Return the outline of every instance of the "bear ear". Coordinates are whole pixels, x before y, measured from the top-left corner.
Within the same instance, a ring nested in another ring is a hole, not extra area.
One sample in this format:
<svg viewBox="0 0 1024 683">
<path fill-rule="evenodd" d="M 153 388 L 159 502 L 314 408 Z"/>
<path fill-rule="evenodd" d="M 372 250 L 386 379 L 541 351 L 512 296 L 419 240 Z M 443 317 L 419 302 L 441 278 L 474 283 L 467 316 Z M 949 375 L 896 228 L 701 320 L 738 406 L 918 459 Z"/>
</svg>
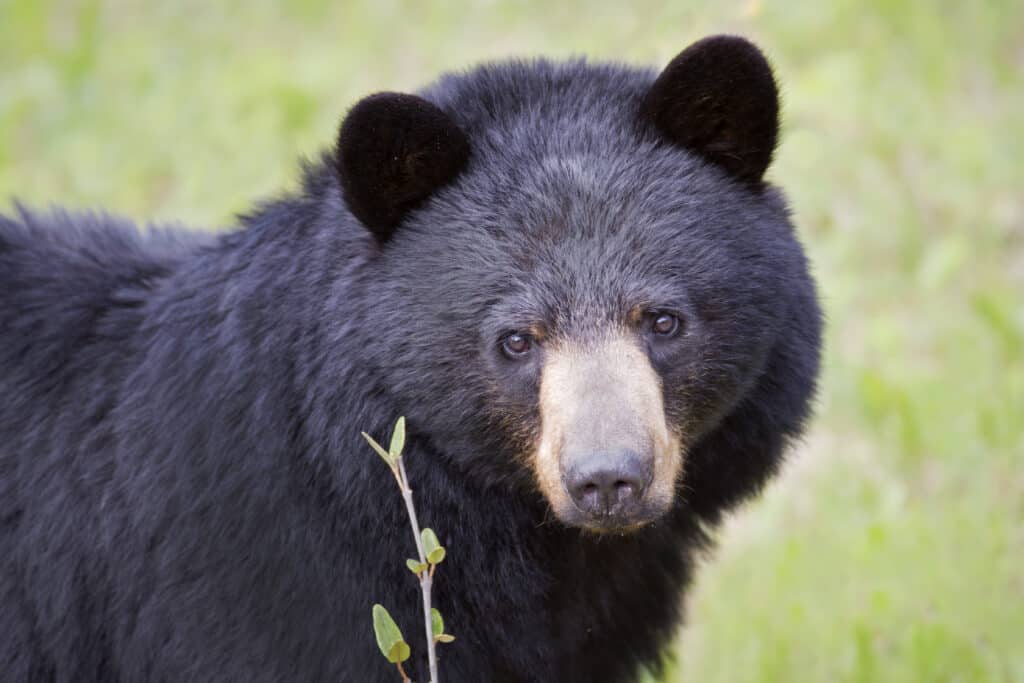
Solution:
<svg viewBox="0 0 1024 683">
<path fill-rule="evenodd" d="M 447 114 L 431 103 L 414 95 L 385 92 L 363 98 L 349 111 L 340 128 L 336 153 L 336 163 L 344 197 L 350 210 L 377 238 L 378 243 L 383 244 L 391 237 L 404 215 L 441 187 L 454 179 L 466 164 L 470 149 L 467 137 Z"/>
<path fill-rule="evenodd" d="M 756 186 L 770 164 L 778 135 L 778 94 L 770 65 L 759 49 L 744 38 L 723 35 L 705 38 L 688 47 L 670 62 L 645 96 L 641 108 L 641 116 L 651 122 L 661 134 L 676 144 L 691 150 L 723 168 L 734 176 Z"/>
</svg>

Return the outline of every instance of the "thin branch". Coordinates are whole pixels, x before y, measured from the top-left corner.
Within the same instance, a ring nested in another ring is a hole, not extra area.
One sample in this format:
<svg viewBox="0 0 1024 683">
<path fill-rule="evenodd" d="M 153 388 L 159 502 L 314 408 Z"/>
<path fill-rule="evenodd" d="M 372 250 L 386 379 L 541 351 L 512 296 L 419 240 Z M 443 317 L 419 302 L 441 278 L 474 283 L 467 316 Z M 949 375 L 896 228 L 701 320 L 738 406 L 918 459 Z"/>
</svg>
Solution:
<svg viewBox="0 0 1024 683">
<path fill-rule="evenodd" d="M 431 616 L 431 603 L 432 571 L 422 571 L 419 575 L 422 597 L 430 676 L 430 683 L 439 683 L 438 670 L 436 655 L 436 646 L 433 636 Z M 427 560 L 423 547 L 421 537 L 421 531 L 413 502 L 413 493 L 408 484 L 408 480 L 402 459 L 398 459 L 398 467 L 399 483 L 406 506 L 415 541 L 420 563 L 427 564 Z"/>
</svg>

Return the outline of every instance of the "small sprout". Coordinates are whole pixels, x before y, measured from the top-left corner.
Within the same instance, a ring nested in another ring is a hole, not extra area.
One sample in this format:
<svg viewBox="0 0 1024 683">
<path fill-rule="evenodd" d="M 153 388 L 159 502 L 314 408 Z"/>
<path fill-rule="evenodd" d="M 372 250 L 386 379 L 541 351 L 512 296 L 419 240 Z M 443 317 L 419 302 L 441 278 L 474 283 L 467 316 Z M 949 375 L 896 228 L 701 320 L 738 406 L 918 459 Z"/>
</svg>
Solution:
<svg viewBox="0 0 1024 683">
<path fill-rule="evenodd" d="M 420 574 L 424 571 L 428 569 L 428 564 L 419 562 L 418 560 L 411 559 L 407 559 L 406 564 L 412 573 L 418 576 Z"/>
<path fill-rule="evenodd" d="M 431 608 L 431 622 L 433 637 L 435 642 L 448 643 L 452 642 L 456 639 L 453 635 L 444 633 L 444 624 L 443 619 L 440 613 L 436 608 Z"/>
<path fill-rule="evenodd" d="M 397 466 L 397 459 L 392 457 L 388 450 L 386 450 L 378 443 L 366 432 L 361 432 L 362 435 L 370 445 L 388 465 L 393 471 Z"/>
<path fill-rule="evenodd" d="M 406 435 L 404 417 L 399 417 L 392 432 L 389 448 L 385 449 L 366 432 L 361 433 L 372 448 L 387 464 L 399 486 L 416 542 L 419 559 L 406 559 L 406 566 L 418 579 L 423 597 L 424 615 L 427 639 L 428 663 L 431 683 L 438 682 L 436 643 L 451 643 L 455 637 L 444 632 L 444 624 L 439 612 L 431 607 L 431 587 L 436 566 L 445 559 L 446 550 L 439 542 L 435 533 L 431 528 L 420 529 L 413 501 L 413 492 L 409 485 L 402 458 Z M 378 646 L 387 660 L 395 665 L 404 683 L 412 683 L 402 668 L 402 662 L 411 656 L 410 648 L 394 620 L 383 606 L 376 603 L 373 607 L 374 629 Z"/>
<path fill-rule="evenodd" d="M 424 553 L 428 562 L 432 565 L 440 564 L 444 560 L 446 553 L 444 546 L 441 546 L 434 531 L 430 528 L 424 528 L 421 533 L 421 537 Z"/>
<path fill-rule="evenodd" d="M 432 607 L 431 612 L 431 618 L 432 632 L 435 638 L 443 634 L 444 632 L 444 624 L 442 616 L 438 609 Z"/>
<path fill-rule="evenodd" d="M 387 610 L 381 604 L 375 604 L 372 611 L 374 627 L 377 643 L 382 653 L 389 662 L 399 664 L 408 659 L 411 653 L 409 646 L 404 640 L 401 631 Z"/>
<path fill-rule="evenodd" d="M 392 470 L 397 472 L 398 465 L 404 448 L 405 436 L 405 422 L 404 417 L 399 417 L 393 430 L 389 449 L 385 449 L 365 431 L 360 433 L 369 444 L 388 465 Z"/>
<path fill-rule="evenodd" d="M 396 463 L 401 456 L 404 448 L 405 438 L 405 418 L 403 416 L 398 418 L 392 433 L 389 450 L 389 454 Z"/>
</svg>

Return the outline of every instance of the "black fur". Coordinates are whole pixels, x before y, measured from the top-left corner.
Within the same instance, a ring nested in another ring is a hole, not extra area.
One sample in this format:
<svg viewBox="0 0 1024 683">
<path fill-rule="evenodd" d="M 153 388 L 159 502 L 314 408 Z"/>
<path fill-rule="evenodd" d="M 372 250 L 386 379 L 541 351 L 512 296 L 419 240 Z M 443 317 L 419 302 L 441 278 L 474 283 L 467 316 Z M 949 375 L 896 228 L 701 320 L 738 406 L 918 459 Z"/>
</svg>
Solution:
<svg viewBox="0 0 1024 683">
<path fill-rule="evenodd" d="M 713 36 L 697 42 L 683 51 L 667 66 L 644 99 L 643 112 L 667 138 L 704 156 L 736 176 L 757 185 L 770 164 L 778 136 L 778 95 L 771 68 L 759 50 L 743 38 L 732 36 Z"/>
<path fill-rule="evenodd" d="M 379 93 L 365 98 L 353 107 L 340 129 L 337 150 L 337 167 L 345 199 L 351 212 L 376 235 L 380 244 L 387 241 L 404 215 L 457 175 L 464 166 L 469 155 L 469 146 L 465 136 L 445 113 L 429 102 L 417 96 L 397 93 Z"/>
<path fill-rule="evenodd" d="M 0 669 L 10 681 L 394 681 L 395 674 L 376 650 L 369 617 L 372 602 L 387 603 L 414 648 L 409 670 L 425 681 L 417 588 L 403 562 L 414 550 L 392 475 L 358 436 L 361 429 L 384 439 L 398 414 L 409 417 L 408 466 L 422 522 L 435 528 L 451 552 L 437 575 L 436 601 L 457 641 L 440 649 L 445 681 L 629 681 L 641 664 L 654 665 L 681 620 L 681 595 L 720 513 L 758 490 L 804 425 L 817 371 L 820 323 L 814 288 L 779 191 L 758 187 L 665 140 L 641 114 L 657 74 L 621 66 L 535 61 L 489 65 L 442 79 L 419 95 L 462 132 L 473 154 L 452 182 L 426 182 L 434 192 L 411 209 L 365 190 L 343 195 L 333 154 L 307 167 L 302 192 L 261 206 L 234 232 L 211 237 L 154 228 L 143 237 L 123 221 L 103 216 L 21 212 L 0 222 Z M 535 381 L 500 361 L 495 340 L 511 327 L 542 321 L 554 336 L 597 335 L 636 302 L 666 303 L 686 313 L 687 332 L 672 355 L 655 357 L 670 415 L 688 414 L 696 435 L 674 509 L 659 522 L 625 537 L 593 537 L 552 520 L 518 455 L 536 426 Z M 374 175 L 378 154 L 341 176 Z"/>
</svg>

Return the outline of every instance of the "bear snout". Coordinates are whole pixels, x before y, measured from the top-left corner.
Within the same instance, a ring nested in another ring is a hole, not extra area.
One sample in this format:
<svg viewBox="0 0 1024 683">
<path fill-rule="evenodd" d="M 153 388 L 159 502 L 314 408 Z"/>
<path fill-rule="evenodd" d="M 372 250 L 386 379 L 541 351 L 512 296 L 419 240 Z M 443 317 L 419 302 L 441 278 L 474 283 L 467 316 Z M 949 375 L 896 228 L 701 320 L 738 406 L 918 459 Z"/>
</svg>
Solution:
<svg viewBox="0 0 1024 683">
<path fill-rule="evenodd" d="M 643 455 L 633 450 L 624 450 L 616 452 L 598 452 L 581 457 L 563 456 L 563 461 L 572 462 L 563 474 L 562 481 L 577 510 L 600 524 L 627 525 L 635 523 L 644 497 L 653 475 L 652 456 Z"/>
<path fill-rule="evenodd" d="M 541 430 L 532 462 L 535 477 L 555 516 L 568 525 L 598 531 L 622 531 L 637 528 L 662 516 L 672 506 L 677 481 L 682 471 L 683 451 L 681 439 L 668 423 L 663 403 L 660 379 L 637 341 L 625 335 L 612 335 L 584 343 L 564 341 L 547 350 L 542 371 L 540 396 Z"/>
</svg>

